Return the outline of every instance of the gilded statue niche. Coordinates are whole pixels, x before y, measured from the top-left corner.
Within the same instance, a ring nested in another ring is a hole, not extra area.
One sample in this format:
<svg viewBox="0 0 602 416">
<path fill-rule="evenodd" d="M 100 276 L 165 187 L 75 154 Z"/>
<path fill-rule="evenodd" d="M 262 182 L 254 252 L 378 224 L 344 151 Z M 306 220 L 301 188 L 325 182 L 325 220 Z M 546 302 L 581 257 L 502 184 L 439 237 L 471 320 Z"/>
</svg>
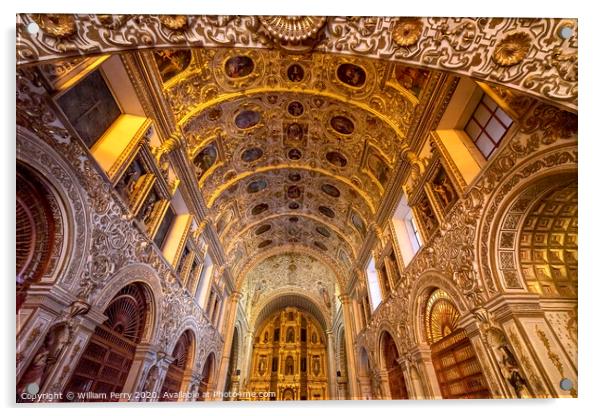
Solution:
<svg viewBox="0 0 602 416">
<path fill-rule="evenodd" d="M 302 309 L 294 307 L 287 307 L 273 313 L 257 326 L 254 338 L 248 391 L 260 392 L 271 391 L 276 393 L 276 400 L 321 400 L 329 398 L 328 387 L 328 365 L 335 365 L 328 362 L 326 338 L 323 328 L 311 313 Z"/>
</svg>

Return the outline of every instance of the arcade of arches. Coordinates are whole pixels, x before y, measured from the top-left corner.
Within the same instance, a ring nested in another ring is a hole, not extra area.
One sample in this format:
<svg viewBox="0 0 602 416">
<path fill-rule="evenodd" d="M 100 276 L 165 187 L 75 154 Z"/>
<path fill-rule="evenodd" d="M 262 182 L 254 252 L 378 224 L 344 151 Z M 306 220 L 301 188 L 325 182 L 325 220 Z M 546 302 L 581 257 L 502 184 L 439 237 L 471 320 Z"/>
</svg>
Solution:
<svg viewBox="0 0 602 416">
<path fill-rule="evenodd" d="M 50 15 L 17 15 L 16 308 L 17 319 L 16 400 L 33 402 L 32 387 L 60 401 L 71 391 L 77 401 L 126 401 L 280 400 L 576 397 L 577 391 L 578 200 L 577 187 L 577 21 L 568 19 L 522 19 L 204 16 Z"/>
</svg>

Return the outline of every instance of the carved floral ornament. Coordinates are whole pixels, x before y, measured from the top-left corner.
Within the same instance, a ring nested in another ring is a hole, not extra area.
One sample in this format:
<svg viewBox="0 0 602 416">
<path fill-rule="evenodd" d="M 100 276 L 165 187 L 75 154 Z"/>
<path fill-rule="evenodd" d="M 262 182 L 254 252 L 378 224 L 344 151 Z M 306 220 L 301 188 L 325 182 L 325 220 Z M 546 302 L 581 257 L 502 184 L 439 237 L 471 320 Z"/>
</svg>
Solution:
<svg viewBox="0 0 602 416">
<path fill-rule="evenodd" d="M 502 66 L 512 66 L 517 64 L 524 60 L 530 50 L 532 41 L 530 36 L 524 32 L 517 32 L 505 36 L 496 46 L 493 53 L 493 60 L 498 64 Z"/>
<path fill-rule="evenodd" d="M 577 108 L 577 24 L 575 19 L 463 18 L 334 17 L 278 16 L 271 17 L 247 16 L 179 16 L 141 15 L 137 16 L 81 15 L 49 15 L 19 14 L 17 18 L 17 63 L 22 64 L 71 56 L 120 52 L 131 49 L 180 47 L 184 42 L 191 47 L 210 47 L 273 48 L 275 44 L 296 53 L 311 49 L 318 52 L 340 53 L 399 62 L 425 68 L 445 71 L 485 81 L 503 83 L 518 90 L 565 105 L 573 110 Z M 47 36 L 41 36 L 28 32 L 28 24 L 35 21 Z M 498 73 L 499 65 L 512 67 L 512 71 Z M 524 70 L 523 65 L 529 65 L 529 70 Z"/>
<path fill-rule="evenodd" d="M 74 16 L 67 14 L 36 14 L 31 17 L 39 26 L 43 32 L 49 35 L 60 39 L 72 36 L 76 31 L 76 25 Z"/>
<path fill-rule="evenodd" d="M 410 18 L 406 19 L 400 19 L 395 25 L 392 30 L 392 35 L 393 39 L 399 46 L 408 47 L 415 45 L 418 41 L 422 32 L 423 26 L 423 22 L 416 18 Z"/>
<path fill-rule="evenodd" d="M 164 15 L 160 17 L 161 24 L 169 29 L 174 31 L 178 31 L 185 30 L 188 26 L 188 21 L 186 16 L 182 15 Z"/>
</svg>

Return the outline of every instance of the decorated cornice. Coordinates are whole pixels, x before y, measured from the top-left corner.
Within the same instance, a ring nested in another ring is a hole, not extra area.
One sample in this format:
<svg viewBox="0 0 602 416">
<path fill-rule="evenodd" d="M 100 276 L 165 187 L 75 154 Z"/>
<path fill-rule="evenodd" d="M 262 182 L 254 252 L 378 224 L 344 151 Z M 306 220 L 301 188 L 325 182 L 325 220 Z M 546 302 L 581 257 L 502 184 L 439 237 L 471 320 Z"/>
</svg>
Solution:
<svg viewBox="0 0 602 416">
<path fill-rule="evenodd" d="M 483 18 L 309 17 L 209 16 L 128 15 L 61 15 L 19 14 L 17 18 L 17 65 L 75 56 L 112 53 L 135 49 L 201 47 L 279 48 L 292 53 L 314 51 L 346 54 L 395 61 L 431 69 L 446 71 L 512 87 L 572 110 L 577 110 L 578 82 L 577 21 L 573 19 Z"/>
</svg>

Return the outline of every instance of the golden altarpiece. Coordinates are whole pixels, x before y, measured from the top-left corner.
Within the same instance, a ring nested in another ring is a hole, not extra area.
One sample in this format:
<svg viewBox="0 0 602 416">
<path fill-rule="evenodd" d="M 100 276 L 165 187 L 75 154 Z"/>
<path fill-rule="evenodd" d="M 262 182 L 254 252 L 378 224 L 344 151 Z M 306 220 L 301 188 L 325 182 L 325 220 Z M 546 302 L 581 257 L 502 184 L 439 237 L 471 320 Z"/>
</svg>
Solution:
<svg viewBox="0 0 602 416">
<path fill-rule="evenodd" d="M 268 318 L 258 331 L 253 344 L 252 371 L 248 389 L 252 392 L 276 392 L 275 400 L 319 400 L 328 399 L 327 358 L 324 332 L 313 317 L 298 308 L 287 308 Z"/>
</svg>

